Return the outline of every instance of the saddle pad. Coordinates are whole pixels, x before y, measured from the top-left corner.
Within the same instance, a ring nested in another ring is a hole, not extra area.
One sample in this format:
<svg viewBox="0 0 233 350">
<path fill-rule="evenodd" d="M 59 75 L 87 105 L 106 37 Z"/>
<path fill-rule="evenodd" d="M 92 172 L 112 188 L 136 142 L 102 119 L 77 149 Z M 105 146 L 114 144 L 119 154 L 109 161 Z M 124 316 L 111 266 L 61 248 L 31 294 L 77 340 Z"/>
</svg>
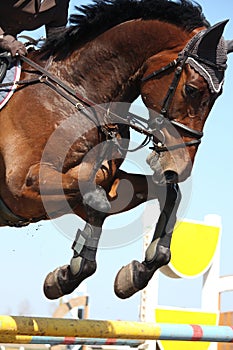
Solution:
<svg viewBox="0 0 233 350">
<path fill-rule="evenodd" d="M 17 83 L 15 83 L 19 80 L 21 72 L 21 64 L 19 59 L 15 60 L 13 60 L 10 66 L 7 70 L 5 77 L 2 83 L 8 83 L 13 82 L 13 84 L 8 86 L 1 86 L 1 83 L 0 86 L 0 109 L 2 109 L 9 100 L 13 94 L 17 87 Z"/>
</svg>

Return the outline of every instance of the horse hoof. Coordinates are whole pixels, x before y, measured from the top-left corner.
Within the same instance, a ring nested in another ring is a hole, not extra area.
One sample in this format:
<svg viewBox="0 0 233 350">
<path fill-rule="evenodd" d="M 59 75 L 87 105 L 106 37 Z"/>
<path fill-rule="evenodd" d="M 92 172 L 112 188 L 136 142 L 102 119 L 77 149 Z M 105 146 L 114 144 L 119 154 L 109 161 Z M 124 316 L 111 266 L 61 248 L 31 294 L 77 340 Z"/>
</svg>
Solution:
<svg viewBox="0 0 233 350">
<path fill-rule="evenodd" d="M 135 260 L 133 261 L 127 265 L 122 267 L 117 274 L 114 284 L 114 291 L 117 296 L 122 299 L 125 299 L 130 297 L 140 290 L 146 287 L 147 283 L 148 283 L 149 279 L 145 278 L 148 273 L 147 269 L 145 265 Z"/>
<path fill-rule="evenodd" d="M 63 296 L 64 294 L 59 283 L 59 275 L 63 273 L 64 275 L 68 269 L 68 265 L 66 265 L 62 267 L 59 267 L 52 272 L 49 273 L 46 278 L 44 282 L 44 293 L 47 298 L 52 300 Z"/>
<path fill-rule="evenodd" d="M 77 275 L 73 275 L 70 269 L 70 265 L 65 265 L 56 269 L 48 274 L 45 280 L 44 285 L 44 293 L 47 298 L 53 300 L 68 294 L 72 293 L 80 284 L 84 279 L 92 275 L 96 270 L 96 261 L 90 261 L 83 259 L 82 267 L 80 271 Z"/>
</svg>

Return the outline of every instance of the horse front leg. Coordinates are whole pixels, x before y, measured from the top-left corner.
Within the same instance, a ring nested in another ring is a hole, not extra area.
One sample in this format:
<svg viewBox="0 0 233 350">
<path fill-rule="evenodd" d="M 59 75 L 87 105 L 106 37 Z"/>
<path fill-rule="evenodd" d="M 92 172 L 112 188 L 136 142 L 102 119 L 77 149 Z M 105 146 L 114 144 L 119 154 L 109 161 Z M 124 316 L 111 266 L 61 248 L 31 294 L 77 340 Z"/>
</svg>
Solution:
<svg viewBox="0 0 233 350">
<path fill-rule="evenodd" d="M 107 198 L 105 190 L 102 187 L 98 186 L 93 190 L 86 193 L 83 197 L 83 203 L 86 209 L 87 215 L 87 221 L 83 231 L 78 230 L 75 240 L 72 246 L 74 253 L 69 265 L 65 265 L 49 273 L 46 278 L 44 284 L 44 293 L 47 298 L 52 299 L 56 299 L 64 295 L 72 293 L 81 283 L 84 280 L 95 272 L 97 267 L 96 260 L 96 255 L 99 241 L 101 234 L 104 221 L 110 208 L 110 204 Z"/>
<path fill-rule="evenodd" d="M 181 195 L 177 184 L 167 184 L 167 195 L 164 204 L 160 198 L 159 199 L 161 211 L 155 230 L 152 240 L 145 254 L 145 260 L 141 263 L 135 260 L 127 265 L 122 267 L 118 273 L 115 280 L 114 287 L 115 294 L 121 299 L 125 299 L 130 297 L 137 292 L 145 288 L 155 272 L 157 270 L 161 267 L 169 263 L 171 257 L 170 246 L 173 231 L 176 221 L 176 216 L 179 204 L 181 199 Z"/>
</svg>

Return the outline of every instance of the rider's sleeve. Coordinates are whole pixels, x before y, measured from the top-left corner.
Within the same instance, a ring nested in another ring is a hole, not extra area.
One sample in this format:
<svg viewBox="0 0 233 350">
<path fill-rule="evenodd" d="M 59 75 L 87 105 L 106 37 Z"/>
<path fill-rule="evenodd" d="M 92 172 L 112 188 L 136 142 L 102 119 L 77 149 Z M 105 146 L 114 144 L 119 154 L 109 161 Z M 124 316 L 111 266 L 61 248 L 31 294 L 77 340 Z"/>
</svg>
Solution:
<svg viewBox="0 0 233 350">
<path fill-rule="evenodd" d="M 65 28 L 65 24 L 64 26 L 54 27 L 52 27 L 46 26 L 46 37 L 48 38 L 57 33 L 63 29 Z"/>
<path fill-rule="evenodd" d="M 4 32 L 4 31 L 0 26 L 0 38 L 3 36 Z"/>
<path fill-rule="evenodd" d="M 69 0 L 63 0 L 61 1 L 57 1 L 56 11 L 55 11 L 54 15 L 50 20 L 45 26 L 46 31 L 46 35 L 47 37 L 54 33 L 60 30 L 67 25 L 68 19 Z"/>
</svg>

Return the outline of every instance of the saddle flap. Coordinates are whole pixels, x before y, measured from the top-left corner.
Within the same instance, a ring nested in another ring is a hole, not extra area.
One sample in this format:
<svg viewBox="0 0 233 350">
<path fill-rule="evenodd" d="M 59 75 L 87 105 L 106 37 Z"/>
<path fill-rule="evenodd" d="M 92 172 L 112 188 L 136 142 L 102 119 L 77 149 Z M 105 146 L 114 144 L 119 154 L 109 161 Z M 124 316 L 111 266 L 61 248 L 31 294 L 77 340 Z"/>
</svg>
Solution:
<svg viewBox="0 0 233 350">
<path fill-rule="evenodd" d="M 17 87 L 17 81 L 19 81 L 21 72 L 21 64 L 20 59 L 14 59 L 9 63 L 8 59 L 6 57 L 2 56 L 1 58 L 0 56 L 0 109 L 2 109 L 6 104 L 12 96 Z"/>
</svg>

